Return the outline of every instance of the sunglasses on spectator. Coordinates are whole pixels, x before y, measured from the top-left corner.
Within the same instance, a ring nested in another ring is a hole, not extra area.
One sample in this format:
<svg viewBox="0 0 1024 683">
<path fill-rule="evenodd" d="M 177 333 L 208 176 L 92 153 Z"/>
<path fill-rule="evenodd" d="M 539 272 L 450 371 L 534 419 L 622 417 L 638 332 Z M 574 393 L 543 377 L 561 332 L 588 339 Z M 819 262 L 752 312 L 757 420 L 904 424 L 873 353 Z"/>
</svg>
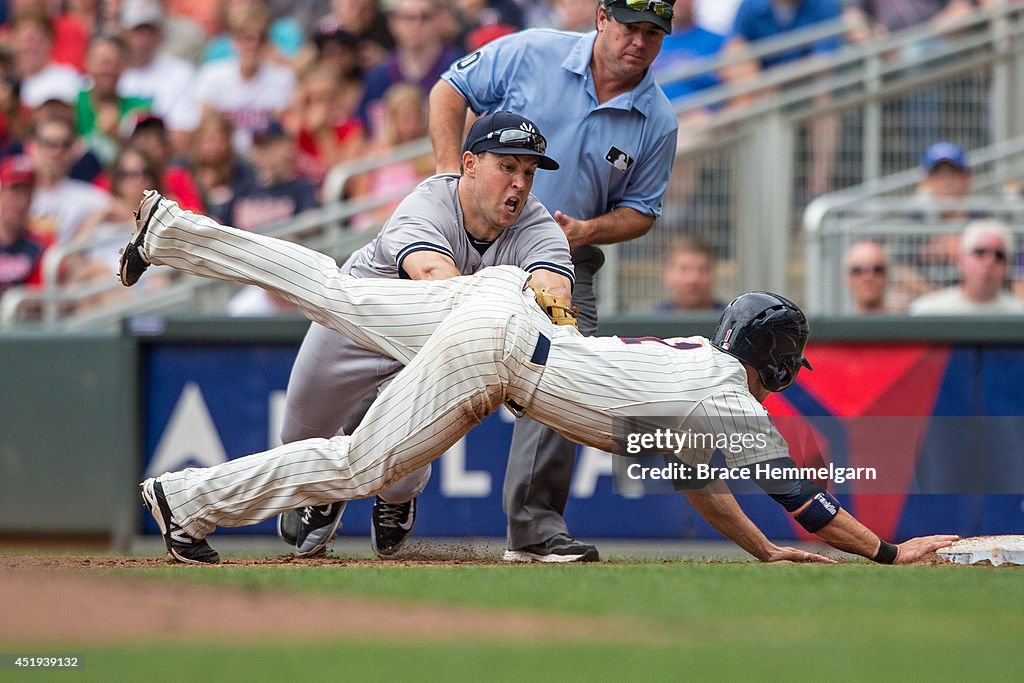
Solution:
<svg viewBox="0 0 1024 683">
<path fill-rule="evenodd" d="M 487 140 L 497 137 L 499 143 L 506 146 L 526 148 L 541 154 L 546 154 L 546 139 L 538 133 L 526 131 L 516 128 L 509 128 L 491 132 L 474 142 L 471 151 L 473 151 Z"/>
<path fill-rule="evenodd" d="M 969 252 L 975 257 L 982 258 L 991 254 L 997 262 L 1005 262 L 1007 259 L 1007 254 L 1004 250 L 992 248 L 976 247 Z"/>
<path fill-rule="evenodd" d="M 393 12 L 392 17 L 398 20 L 412 22 L 427 22 L 431 20 L 436 16 L 436 12 L 412 13 Z"/>
<path fill-rule="evenodd" d="M 848 273 L 852 276 L 858 276 L 870 274 L 881 276 L 881 275 L 885 275 L 887 269 L 885 265 L 877 264 L 878 265 L 866 266 L 851 266 Z"/>
<path fill-rule="evenodd" d="M 634 11 L 652 11 L 661 18 L 671 20 L 674 15 L 674 10 L 672 5 L 666 2 L 647 0 L 623 0 L 626 7 Z"/>
<path fill-rule="evenodd" d="M 145 169 L 133 168 L 116 168 L 116 174 L 121 177 L 128 178 L 137 178 L 149 175 Z"/>
<path fill-rule="evenodd" d="M 249 33 L 245 32 L 243 33 L 236 33 L 235 36 L 236 40 L 243 42 L 248 42 L 261 44 L 267 41 L 267 34 L 255 33 Z"/>
<path fill-rule="evenodd" d="M 73 140 L 65 138 L 58 139 L 42 137 L 39 137 L 35 139 L 41 146 L 53 149 L 60 149 L 67 150 L 72 146 Z"/>
</svg>

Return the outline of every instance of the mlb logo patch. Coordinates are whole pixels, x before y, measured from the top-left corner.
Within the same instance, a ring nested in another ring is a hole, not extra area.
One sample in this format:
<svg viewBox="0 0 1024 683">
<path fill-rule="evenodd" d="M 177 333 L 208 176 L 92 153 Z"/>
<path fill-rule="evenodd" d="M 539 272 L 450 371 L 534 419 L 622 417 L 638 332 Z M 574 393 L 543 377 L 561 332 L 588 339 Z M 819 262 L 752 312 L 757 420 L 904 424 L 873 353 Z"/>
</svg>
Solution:
<svg viewBox="0 0 1024 683">
<path fill-rule="evenodd" d="M 619 170 L 623 172 L 629 171 L 634 163 L 634 159 L 625 152 L 614 146 L 612 146 L 606 155 L 605 160 Z"/>
</svg>

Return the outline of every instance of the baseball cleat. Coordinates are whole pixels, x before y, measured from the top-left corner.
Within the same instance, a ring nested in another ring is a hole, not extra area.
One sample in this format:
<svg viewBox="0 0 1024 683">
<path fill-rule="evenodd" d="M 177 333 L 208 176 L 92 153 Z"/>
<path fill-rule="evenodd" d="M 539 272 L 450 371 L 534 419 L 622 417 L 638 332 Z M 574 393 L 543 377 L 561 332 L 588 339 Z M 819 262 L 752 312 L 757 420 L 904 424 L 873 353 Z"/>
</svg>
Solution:
<svg viewBox="0 0 1024 683">
<path fill-rule="evenodd" d="M 301 557 L 318 557 L 326 554 L 326 547 L 334 538 L 341 525 L 341 518 L 346 505 L 345 501 L 318 506 L 310 506 L 286 512 L 279 515 L 278 532 L 282 539 L 295 547 L 295 554 Z"/>
<path fill-rule="evenodd" d="M 291 510 L 279 514 L 277 522 L 277 532 L 279 537 L 287 544 L 291 546 L 295 546 L 300 522 L 300 515 L 301 509 Z"/>
<path fill-rule="evenodd" d="M 403 503 L 394 504 L 385 502 L 378 495 L 375 499 L 372 515 L 371 540 L 371 546 L 374 552 L 380 557 L 387 557 L 396 554 L 403 546 L 415 523 L 416 513 L 416 499 Z"/>
<path fill-rule="evenodd" d="M 548 563 L 599 562 L 600 558 L 596 546 L 579 541 L 564 533 L 559 533 L 544 542 L 515 549 L 507 549 L 503 556 L 503 561 L 527 563 L 532 562 Z"/>
<path fill-rule="evenodd" d="M 155 478 L 149 478 L 139 485 L 144 505 L 150 512 L 160 528 L 170 558 L 184 563 L 203 564 L 216 564 L 220 562 L 219 554 L 209 546 L 205 539 L 196 539 L 189 535 L 174 521 L 160 482 Z"/>
<path fill-rule="evenodd" d="M 121 250 L 119 265 L 119 275 L 121 283 L 127 287 L 134 285 L 150 265 L 141 251 L 149 225 L 163 197 L 155 190 L 149 190 L 144 193 L 143 198 L 135 215 L 135 229 L 127 245 Z"/>
</svg>

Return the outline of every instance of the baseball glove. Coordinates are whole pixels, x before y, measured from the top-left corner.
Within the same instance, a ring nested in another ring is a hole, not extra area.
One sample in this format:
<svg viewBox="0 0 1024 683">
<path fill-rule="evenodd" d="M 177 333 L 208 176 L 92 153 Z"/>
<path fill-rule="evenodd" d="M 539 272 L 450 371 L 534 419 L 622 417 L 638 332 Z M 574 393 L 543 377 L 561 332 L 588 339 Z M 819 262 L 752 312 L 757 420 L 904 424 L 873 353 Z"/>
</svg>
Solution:
<svg viewBox="0 0 1024 683">
<path fill-rule="evenodd" d="M 530 285 L 534 292 L 537 303 L 544 312 L 551 320 L 554 325 L 570 325 L 578 329 L 576 317 L 579 314 L 577 308 L 570 305 L 561 297 L 550 294 L 547 289 L 540 289 Z"/>
</svg>

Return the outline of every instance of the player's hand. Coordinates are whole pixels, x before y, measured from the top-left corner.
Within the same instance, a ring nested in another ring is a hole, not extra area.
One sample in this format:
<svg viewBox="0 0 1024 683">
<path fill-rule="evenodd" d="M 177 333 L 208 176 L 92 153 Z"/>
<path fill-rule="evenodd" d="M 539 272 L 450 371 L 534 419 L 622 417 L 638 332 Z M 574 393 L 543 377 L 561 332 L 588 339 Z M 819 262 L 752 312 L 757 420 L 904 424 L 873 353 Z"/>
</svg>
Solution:
<svg viewBox="0 0 1024 683">
<path fill-rule="evenodd" d="M 779 547 L 775 546 L 770 550 L 765 562 L 787 562 L 810 563 L 835 563 L 835 560 L 822 555 L 805 551 L 790 547 Z"/>
<path fill-rule="evenodd" d="M 922 537 L 912 538 L 898 545 L 898 554 L 893 564 L 908 564 L 916 561 L 927 554 L 949 546 L 961 537 L 954 535 L 933 535 Z"/>
<path fill-rule="evenodd" d="M 571 251 L 590 242 L 589 232 L 586 221 L 580 220 L 567 215 L 560 211 L 556 211 L 554 217 L 556 221 L 562 229 L 569 243 Z"/>
</svg>

